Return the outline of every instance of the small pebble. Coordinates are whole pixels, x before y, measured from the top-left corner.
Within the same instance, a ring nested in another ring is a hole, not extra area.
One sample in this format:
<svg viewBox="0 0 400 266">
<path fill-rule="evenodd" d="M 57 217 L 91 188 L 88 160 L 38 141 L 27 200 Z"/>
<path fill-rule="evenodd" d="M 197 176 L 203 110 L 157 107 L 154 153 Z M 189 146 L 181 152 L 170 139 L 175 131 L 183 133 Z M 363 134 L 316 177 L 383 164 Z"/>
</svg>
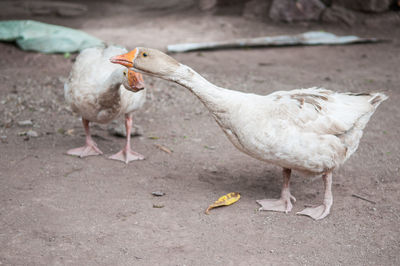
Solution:
<svg viewBox="0 0 400 266">
<path fill-rule="evenodd" d="M 214 146 L 210 146 L 204 145 L 204 148 L 207 149 L 211 150 L 215 150 L 217 148 Z"/>
<path fill-rule="evenodd" d="M 33 124 L 31 120 L 23 120 L 25 121 L 21 121 L 17 122 L 18 125 L 22 127 L 34 126 L 33 125 Z"/>
<path fill-rule="evenodd" d="M 6 135 L 2 135 L 1 137 L 0 135 L 0 141 L 3 143 L 7 143 L 7 136 Z"/>
<path fill-rule="evenodd" d="M 203 169 L 209 172 L 213 173 L 217 173 L 218 171 L 217 167 L 214 165 L 213 165 L 209 167 L 203 167 Z"/>
<path fill-rule="evenodd" d="M 29 137 L 33 137 L 34 138 L 39 137 L 39 135 L 36 131 L 32 130 L 28 130 L 30 131 L 26 132 L 26 135 Z"/>
<path fill-rule="evenodd" d="M 160 204 L 153 204 L 153 208 L 164 208 L 164 205 Z"/>
<path fill-rule="evenodd" d="M 154 197 L 155 196 L 160 197 L 165 195 L 165 193 L 160 191 L 155 191 L 151 193 Z"/>
</svg>

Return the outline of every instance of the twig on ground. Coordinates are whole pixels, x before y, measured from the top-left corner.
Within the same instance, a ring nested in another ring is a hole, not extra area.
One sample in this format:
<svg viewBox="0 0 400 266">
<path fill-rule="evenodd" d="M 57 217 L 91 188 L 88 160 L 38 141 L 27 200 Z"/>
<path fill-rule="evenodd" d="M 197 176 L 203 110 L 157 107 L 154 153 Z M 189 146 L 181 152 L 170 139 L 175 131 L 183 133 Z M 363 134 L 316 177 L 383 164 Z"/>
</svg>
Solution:
<svg viewBox="0 0 400 266">
<path fill-rule="evenodd" d="M 154 144 L 157 148 L 169 154 L 173 153 L 171 152 L 173 151 L 168 148 L 159 144 Z"/>
<path fill-rule="evenodd" d="M 364 197 L 360 196 L 356 194 L 352 194 L 352 198 L 353 197 L 369 202 L 373 204 L 376 204 L 376 202 L 368 199 Z"/>
</svg>

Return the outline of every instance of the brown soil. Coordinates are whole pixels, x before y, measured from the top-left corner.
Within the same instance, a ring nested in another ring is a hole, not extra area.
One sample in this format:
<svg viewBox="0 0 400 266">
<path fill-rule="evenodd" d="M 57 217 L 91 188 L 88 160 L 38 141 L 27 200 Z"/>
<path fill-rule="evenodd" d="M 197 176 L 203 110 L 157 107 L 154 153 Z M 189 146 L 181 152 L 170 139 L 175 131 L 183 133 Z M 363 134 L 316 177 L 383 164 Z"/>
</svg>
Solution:
<svg viewBox="0 0 400 266">
<path fill-rule="evenodd" d="M 304 87 L 319 86 L 338 91 L 385 91 L 391 98 L 382 104 L 369 122 L 358 150 L 344 166 L 334 172 L 333 183 L 334 204 L 330 215 L 320 222 L 294 214 L 306 205 L 320 203 L 322 196 L 322 181 L 318 178 L 306 178 L 295 173 L 292 182 L 292 193 L 298 198 L 292 213 L 257 212 L 256 199 L 279 196 L 281 183 L 281 169 L 248 157 L 234 148 L 198 99 L 181 86 L 145 76 L 149 91 L 146 107 L 134 115 L 134 123 L 142 127 L 144 136 L 133 138 L 133 148 L 146 156 L 146 160 L 125 165 L 102 156 L 81 159 L 65 155 L 66 150 L 83 144 L 84 138 L 81 121 L 68 110 L 63 97 L 63 83 L 71 68 L 75 55 L 66 60 L 62 55 L 47 55 L 21 51 L 12 44 L 0 43 L 0 122 L 0 265 L 400 265 L 400 215 L 399 192 L 400 80 L 399 69 L 400 39 L 399 24 L 386 24 L 383 18 L 374 26 L 349 28 L 312 24 L 273 24 L 246 20 L 237 16 L 214 16 L 197 11 L 185 2 L 166 0 L 161 8 L 154 2 L 88 2 L 90 13 L 80 18 L 29 17 L 38 20 L 81 29 L 102 39 L 129 47 L 146 46 L 162 49 L 173 43 L 299 33 L 311 30 L 324 30 L 342 35 L 347 34 L 388 39 L 393 41 L 379 44 L 342 46 L 273 48 L 186 53 L 173 55 L 176 59 L 190 66 L 213 82 L 223 87 L 261 94 Z M 108 155 L 119 150 L 125 141 L 109 135 L 105 126 L 93 125 L 92 130 L 99 147 Z M 232 206 L 211 210 L 210 215 L 204 215 L 204 209 L 221 195 L 235 191 L 240 192 L 243 198 Z M 28 138 L 18 134 L 30 128 L 41 136 Z M 17 121 L 33 120 L 33 127 L 19 127 Z M 173 150 L 172 155 L 160 150 L 156 143 Z M 356 198 L 351 195 L 356 194 L 372 200 L 375 204 Z M 166 196 L 154 197 L 152 191 L 164 191 Z M 6 19 L 25 18 L 9 15 Z"/>
</svg>

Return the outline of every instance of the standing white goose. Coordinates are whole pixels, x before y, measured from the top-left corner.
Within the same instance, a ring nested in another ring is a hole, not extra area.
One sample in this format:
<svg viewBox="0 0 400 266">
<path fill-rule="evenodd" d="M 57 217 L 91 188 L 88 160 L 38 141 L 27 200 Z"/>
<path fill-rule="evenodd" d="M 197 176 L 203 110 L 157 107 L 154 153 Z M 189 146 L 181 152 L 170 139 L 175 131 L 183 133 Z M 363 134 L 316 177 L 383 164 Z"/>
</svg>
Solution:
<svg viewBox="0 0 400 266">
<path fill-rule="evenodd" d="M 80 53 L 75 62 L 71 71 L 68 81 L 64 84 L 65 99 L 73 111 L 81 115 L 86 137 L 86 141 L 85 146 L 69 150 L 66 154 L 82 157 L 103 154 L 91 137 L 89 126 L 89 122 L 107 123 L 123 114 L 125 115 L 125 125 L 127 134 L 125 147 L 120 152 L 108 158 L 122 161 L 126 163 L 133 160 L 143 160 L 144 156 L 131 150 L 130 135 L 132 123 L 132 112 L 142 107 L 145 101 L 146 96 L 146 92 L 141 74 L 135 72 L 131 70 L 127 71 L 124 67 L 109 63 L 109 59 L 113 56 L 127 51 L 126 49 L 114 46 L 110 46 L 106 48 L 92 48 L 86 49 Z"/>
<path fill-rule="evenodd" d="M 320 88 L 301 89 L 289 91 L 278 91 L 265 96 L 229 90 L 213 85 L 189 67 L 179 63 L 167 55 L 157 50 L 139 47 L 130 52 L 113 58 L 111 62 L 120 64 L 139 72 L 175 82 L 187 88 L 199 98 L 210 111 L 212 115 L 234 146 L 243 152 L 257 159 L 275 164 L 283 167 L 283 186 L 280 199 L 266 199 L 257 201 L 261 206 L 260 210 L 266 210 L 288 212 L 292 210 L 292 202 L 296 199 L 290 194 L 289 183 L 292 169 L 315 175 L 322 175 L 325 186 L 324 202 L 320 206 L 307 208 L 297 214 L 310 216 L 315 219 L 322 219 L 328 215 L 333 202 L 331 189 L 333 169 L 346 161 L 356 151 L 364 128 L 372 115 L 381 102 L 388 98 L 383 93 L 365 93 L 361 94 L 347 93 L 338 93 Z"/>
</svg>

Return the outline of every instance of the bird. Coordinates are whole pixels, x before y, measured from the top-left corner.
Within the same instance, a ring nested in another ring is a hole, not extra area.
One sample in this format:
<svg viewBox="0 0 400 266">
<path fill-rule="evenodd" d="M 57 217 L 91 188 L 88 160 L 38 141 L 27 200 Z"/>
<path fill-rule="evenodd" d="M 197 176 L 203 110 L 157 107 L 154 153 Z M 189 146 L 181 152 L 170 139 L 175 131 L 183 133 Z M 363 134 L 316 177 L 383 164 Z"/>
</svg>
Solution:
<svg viewBox="0 0 400 266">
<path fill-rule="evenodd" d="M 142 107 L 146 98 L 146 92 L 144 80 L 141 74 L 121 66 L 110 63 L 109 59 L 113 56 L 128 51 L 124 48 L 113 46 L 105 47 L 94 47 L 83 50 L 77 57 L 71 71 L 68 79 L 64 85 L 64 96 L 71 109 L 82 117 L 83 126 L 85 130 L 86 140 L 85 145 L 82 147 L 71 149 L 67 151 L 68 155 L 83 157 L 103 154 L 91 137 L 89 123 L 93 122 L 105 124 L 113 120 L 122 115 L 125 115 L 126 139 L 124 149 L 108 158 L 121 161 L 127 163 L 134 160 L 143 160 L 144 156 L 132 150 L 130 142 L 130 135 L 132 123 L 132 113 Z"/>
<path fill-rule="evenodd" d="M 256 159 L 282 167 L 283 184 L 280 199 L 264 199 L 255 201 L 261 206 L 258 210 L 285 212 L 290 212 L 296 199 L 290 192 L 290 179 L 292 170 L 315 176 L 321 176 L 324 183 L 324 196 L 322 204 L 305 208 L 296 214 L 308 216 L 316 220 L 322 219 L 329 215 L 333 203 L 332 188 L 332 174 L 333 170 L 344 163 L 357 149 L 365 127 L 378 106 L 388 98 L 384 93 L 365 93 L 337 92 L 317 87 L 287 91 L 276 91 L 267 95 L 260 95 L 222 88 L 211 83 L 191 68 L 178 62 L 171 57 L 158 50 L 144 47 L 138 47 L 127 53 L 112 57 L 110 62 L 122 65 L 134 71 L 174 82 L 188 89 L 204 104 L 232 144 L 242 152 Z"/>
</svg>

